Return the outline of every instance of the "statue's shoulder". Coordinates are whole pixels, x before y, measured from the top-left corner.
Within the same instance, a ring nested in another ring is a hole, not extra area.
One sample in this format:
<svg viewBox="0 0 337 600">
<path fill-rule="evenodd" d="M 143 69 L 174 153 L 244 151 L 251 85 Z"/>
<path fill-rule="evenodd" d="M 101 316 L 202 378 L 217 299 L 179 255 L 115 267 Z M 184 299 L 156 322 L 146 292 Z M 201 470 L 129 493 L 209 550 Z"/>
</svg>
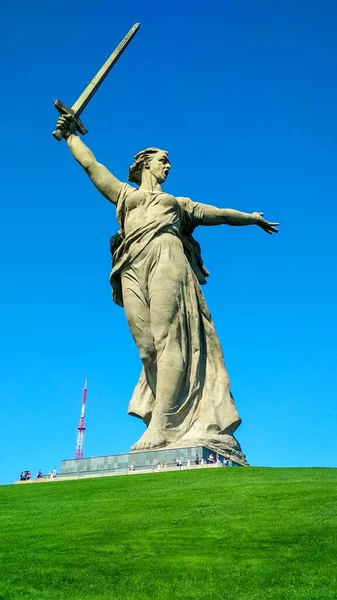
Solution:
<svg viewBox="0 0 337 600">
<path fill-rule="evenodd" d="M 123 210 L 125 205 L 125 201 L 130 194 L 138 190 L 138 188 L 132 186 L 127 183 L 123 183 L 120 190 L 117 200 L 117 211 L 119 210 Z"/>
<path fill-rule="evenodd" d="M 176 197 L 177 202 L 178 202 L 182 209 L 187 211 L 189 212 L 193 210 L 194 203 L 193 202 L 190 198 L 186 197 Z"/>
<path fill-rule="evenodd" d="M 120 190 L 118 201 L 125 199 L 129 194 L 134 192 L 138 190 L 139 189 L 127 183 L 123 183 Z"/>
</svg>

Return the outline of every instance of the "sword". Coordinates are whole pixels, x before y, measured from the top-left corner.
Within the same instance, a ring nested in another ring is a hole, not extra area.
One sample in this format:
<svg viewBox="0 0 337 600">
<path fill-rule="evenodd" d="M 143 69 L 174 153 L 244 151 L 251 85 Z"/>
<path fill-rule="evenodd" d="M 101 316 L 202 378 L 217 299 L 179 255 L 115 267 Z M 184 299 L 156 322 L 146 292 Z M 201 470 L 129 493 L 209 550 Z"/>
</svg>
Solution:
<svg viewBox="0 0 337 600">
<path fill-rule="evenodd" d="M 54 100 L 54 105 L 60 114 L 70 114 L 73 116 L 76 126 L 76 130 L 83 135 L 87 133 L 88 131 L 84 124 L 79 118 L 79 116 L 85 108 L 114 65 L 117 61 L 139 29 L 141 23 L 136 23 L 129 31 L 96 74 L 75 102 L 70 108 L 64 104 L 59 100 Z M 52 133 L 55 139 L 59 141 L 63 138 L 63 129 L 55 129 Z"/>
</svg>

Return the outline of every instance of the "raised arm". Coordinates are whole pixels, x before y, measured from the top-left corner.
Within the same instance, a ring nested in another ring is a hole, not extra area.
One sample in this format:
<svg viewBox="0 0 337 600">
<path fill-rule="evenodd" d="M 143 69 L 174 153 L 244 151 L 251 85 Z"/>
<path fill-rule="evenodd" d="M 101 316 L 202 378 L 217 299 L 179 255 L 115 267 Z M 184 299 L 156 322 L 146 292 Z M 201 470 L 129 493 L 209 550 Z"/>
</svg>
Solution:
<svg viewBox="0 0 337 600">
<path fill-rule="evenodd" d="M 266 221 L 263 217 L 263 213 L 255 212 L 250 214 L 232 209 L 223 209 L 204 204 L 196 203 L 197 220 L 200 225 L 211 226 L 224 224 L 234 226 L 257 225 L 269 234 L 274 233 L 278 233 L 277 227 L 279 223 Z"/>
<path fill-rule="evenodd" d="M 118 179 L 114 177 L 106 167 L 97 161 L 93 153 L 82 141 L 75 133 L 75 125 L 72 119 L 71 115 L 62 115 L 57 122 L 57 128 L 64 130 L 64 137 L 72 154 L 77 161 L 83 168 L 95 186 L 105 198 L 114 204 L 117 204 L 118 197 L 123 184 Z"/>
</svg>

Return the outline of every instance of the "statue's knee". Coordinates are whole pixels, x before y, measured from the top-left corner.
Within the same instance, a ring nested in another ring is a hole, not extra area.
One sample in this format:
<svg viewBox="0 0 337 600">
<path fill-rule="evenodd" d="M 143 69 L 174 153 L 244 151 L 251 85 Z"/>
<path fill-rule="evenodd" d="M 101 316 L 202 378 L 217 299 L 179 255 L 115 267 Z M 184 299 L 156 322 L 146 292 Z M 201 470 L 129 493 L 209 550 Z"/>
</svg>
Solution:
<svg viewBox="0 0 337 600">
<path fill-rule="evenodd" d="M 153 344 L 149 345 L 143 346 L 140 349 L 140 357 L 144 365 L 147 366 L 152 364 L 155 363 L 156 357 L 156 353 L 155 348 Z"/>
<path fill-rule="evenodd" d="M 172 346 L 172 341 L 169 329 L 169 325 L 165 323 L 162 323 L 161 327 L 157 327 L 154 336 L 154 344 L 157 355 L 161 355 L 162 353 L 168 345 Z"/>
</svg>

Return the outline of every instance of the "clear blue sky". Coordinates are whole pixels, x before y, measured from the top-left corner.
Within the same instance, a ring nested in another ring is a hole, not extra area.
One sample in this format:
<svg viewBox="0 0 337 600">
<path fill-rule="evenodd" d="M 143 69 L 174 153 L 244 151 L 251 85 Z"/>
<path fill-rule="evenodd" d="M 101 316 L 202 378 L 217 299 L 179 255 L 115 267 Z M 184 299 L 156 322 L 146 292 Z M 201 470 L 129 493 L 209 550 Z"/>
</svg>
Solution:
<svg viewBox="0 0 337 600">
<path fill-rule="evenodd" d="M 127 405 L 140 371 L 140 361 L 121 308 L 112 303 L 109 282 L 109 238 L 116 230 L 115 209 L 99 195 L 69 153 L 64 142 L 58 143 L 51 136 L 57 115 L 52 103 L 55 97 L 70 105 L 133 23 L 140 20 L 141 29 L 82 116 L 89 130 L 85 141 L 117 177 L 125 181 L 134 153 L 150 145 L 169 150 L 172 168 L 165 190 L 202 202 L 249 211 L 264 211 L 267 219 L 281 221 L 281 234 L 270 237 L 257 228 L 201 227 L 195 232 L 211 275 L 204 291 L 223 347 L 234 395 L 244 423 L 237 433 L 250 464 L 276 466 L 336 466 L 336 221 L 337 58 L 336 33 L 337 4 L 331 1 L 271 0 L 139 2 L 77 1 L 56 5 L 42 0 L 14 0 L 2 7 L 0 46 L 3 57 L 1 107 L 1 272 L 0 281 L 1 483 L 14 482 L 22 469 L 49 471 L 74 454 L 84 378 L 88 379 L 86 456 L 127 451 L 143 432 L 143 423 L 127 415 Z"/>
</svg>

